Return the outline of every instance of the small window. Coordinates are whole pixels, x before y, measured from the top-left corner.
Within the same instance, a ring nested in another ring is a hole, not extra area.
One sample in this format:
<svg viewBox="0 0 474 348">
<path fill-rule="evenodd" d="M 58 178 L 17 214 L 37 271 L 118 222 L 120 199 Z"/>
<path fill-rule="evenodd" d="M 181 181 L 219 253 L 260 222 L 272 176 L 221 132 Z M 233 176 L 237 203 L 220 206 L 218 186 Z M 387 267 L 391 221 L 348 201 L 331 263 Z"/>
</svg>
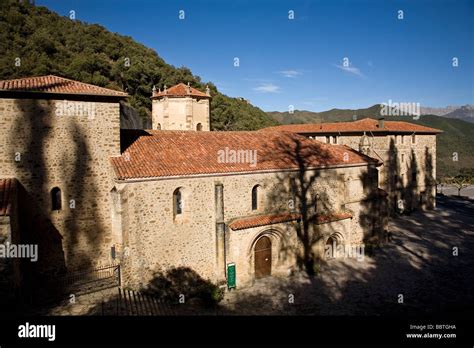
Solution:
<svg viewBox="0 0 474 348">
<path fill-rule="evenodd" d="M 330 143 L 330 136 L 326 136 L 326 143 Z"/>
<path fill-rule="evenodd" d="M 161 125 L 159 122 L 157 125 L 157 130 L 161 130 Z"/>
<path fill-rule="evenodd" d="M 333 139 L 333 143 L 336 144 L 338 143 L 337 136 L 334 136 Z"/>
<path fill-rule="evenodd" d="M 196 127 L 197 132 L 198 131 L 202 131 L 202 124 L 200 123 L 198 123 Z"/>
<path fill-rule="evenodd" d="M 405 161 L 405 156 L 402 152 L 401 157 L 401 163 L 403 164 Z"/>
<path fill-rule="evenodd" d="M 51 195 L 52 209 L 53 211 L 57 211 L 61 210 L 62 206 L 62 202 L 61 191 L 58 187 L 54 187 L 51 191 Z"/>
<path fill-rule="evenodd" d="M 296 204 L 296 200 L 297 188 L 296 179 L 292 177 L 290 177 L 289 180 L 289 185 L 290 199 L 292 200 L 293 208 Z"/>
<path fill-rule="evenodd" d="M 183 189 L 179 188 L 174 191 L 173 196 L 174 215 L 177 216 L 182 214 L 183 213 L 183 209 L 184 203 L 182 195 L 182 190 Z"/>
<path fill-rule="evenodd" d="M 416 143 L 416 136 L 414 133 L 411 137 L 411 141 L 413 145 L 414 144 Z"/>
<path fill-rule="evenodd" d="M 252 189 L 252 198 L 251 196 L 252 202 L 252 210 L 257 210 L 258 208 L 259 189 L 259 185 L 255 185 Z"/>
<path fill-rule="evenodd" d="M 405 136 L 403 135 L 399 136 L 401 137 L 401 144 L 404 144 L 404 140 Z"/>
</svg>

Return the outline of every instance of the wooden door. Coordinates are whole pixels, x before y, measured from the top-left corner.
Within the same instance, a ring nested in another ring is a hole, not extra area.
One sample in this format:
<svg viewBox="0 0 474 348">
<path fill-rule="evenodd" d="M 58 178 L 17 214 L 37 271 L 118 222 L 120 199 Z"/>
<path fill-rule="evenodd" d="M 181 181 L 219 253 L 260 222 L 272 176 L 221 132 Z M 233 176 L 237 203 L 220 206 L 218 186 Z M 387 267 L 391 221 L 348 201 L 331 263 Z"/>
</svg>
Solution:
<svg viewBox="0 0 474 348">
<path fill-rule="evenodd" d="M 269 237 L 263 236 L 257 242 L 254 249 L 255 257 L 254 256 L 255 264 L 255 278 L 262 278 L 271 275 L 271 265 L 272 261 L 271 246 L 271 241 Z"/>
</svg>

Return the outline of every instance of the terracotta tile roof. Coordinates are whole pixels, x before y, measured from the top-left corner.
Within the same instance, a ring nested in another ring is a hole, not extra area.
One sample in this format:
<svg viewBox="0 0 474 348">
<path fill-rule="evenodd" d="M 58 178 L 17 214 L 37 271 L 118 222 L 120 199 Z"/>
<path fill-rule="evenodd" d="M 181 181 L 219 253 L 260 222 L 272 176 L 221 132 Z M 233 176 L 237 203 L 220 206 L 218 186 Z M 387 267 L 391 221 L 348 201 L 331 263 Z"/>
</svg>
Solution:
<svg viewBox="0 0 474 348">
<path fill-rule="evenodd" d="M 351 218 L 354 216 L 350 213 L 346 212 L 340 212 L 338 213 L 333 213 L 329 214 L 319 215 L 316 218 L 316 224 L 322 224 L 341 220 Z"/>
<path fill-rule="evenodd" d="M 166 93 L 163 89 L 163 91 L 155 92 L 152 96 L 152 98 L 164 97 L 165 96 L 178 97 L 182 97 L 191 96 L 203 98 L 210 98 L 210 96 L 192 87 L 188 86 L 183 83 L 180 83 L 176 85 L 166 89 Z"/>
<path fill-rule="evenodd" d="M 9 216 L 11 213 L 12 206 L 17 184 L 17 180 L 12 178 L 8 178 L 6 179 L 0 179 L 0 216 Z"/>
<path fill-rule="evenodd" d="M 239 230 L 279 223 L 292 221 L 301 219 L 302 215 L 298 213 L 282 213 L 278 214 L 270 214 L 241 218 L 232 221 L 229 225 L 232 230 Z M 335 213 L 320 215 L 316 216 L 316 224 L 323 224 L 346 219 L 354 217 L 351 213 L 345 212 L 338 212 L 340 213 Z"/>
<path fill-rule="evenodd" d="M 298 170 L 302 165 L 305 169 L 347 165 L 356 165 L 379 164 L 377 160 L 366 156 L 346 146 L 340 145 L 330 145 L 289 132 L 207 132 L 185 131 L 135 130 L 122 130 L 121 134 L 122 146 L 122 155 L 111 158 L 117 179 L 147 178 L 173 176 L 181 176 L 201 174 L 249 172 L 271 170 Z M 232 151 L 242 150 L 240 160 L 232 161 Z M 254 165 L 250 163 L 251 158 L 244 156 L 245 152 L 257 157 Z"/>
<path fill-rule="evenodd" d="M 8 80 L 0 80 L 0 91 L 19 92 L 33 92 L 40 93 L 63 94 L 86 95 L 111 96 L 116 97 L 128 97 L 127 93 L 122 92 L 76 81 L 52 75 L 46 75 L 48 76 L 31 77 Z"/>
<path fill-rule="evenodd" d="M 304 133 L 326 133 L 365 132 L 406 132 L 410 133 L 414 132 L 419 133 L 428 133 L 433 134 L 442 132 L 441 130 L 407 122 L 397 121 L 390 121 L 384 120 L 384 127 L 380 129 L 378 120 L 369 118 L 365 118 L 357 121 L 313 124 L 300 124 L 275 126 L 262 129 L 261 131 L 287 131 L 301 134 Z"/>
<path fill-rule="evenodd" d="M 301 219 L 301 214 L 291 213 L 281 213 L 279 214 L 271 214 L 255 216 L 237 219 L 229 223 L 229 227 L 233 230 L 239 230 L 268 225 L 292 221 Z"/>
</svg>

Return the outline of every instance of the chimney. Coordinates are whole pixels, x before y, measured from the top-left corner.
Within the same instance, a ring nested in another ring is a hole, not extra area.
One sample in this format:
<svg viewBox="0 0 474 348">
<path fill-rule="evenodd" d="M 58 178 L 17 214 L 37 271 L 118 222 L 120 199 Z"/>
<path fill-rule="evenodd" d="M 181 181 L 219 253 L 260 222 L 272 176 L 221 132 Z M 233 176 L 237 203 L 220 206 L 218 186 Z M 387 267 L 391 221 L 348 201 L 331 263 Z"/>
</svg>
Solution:
<svg viewBox="0 0 474 348">
<path fill-rule="evenodd" d="M 164 91 L 163 89 L 164 94 L 167 94 L 167 87 L 165 83 L 164 87 Z"/>
<path fill-rule="evenodd" d="M 383 118 L 379 118 L 378 123 L 378 128 L 383 129 L 384 127 L 384 118 L 382 117 Z"/>
<path fill-rule="evenodd" d="M 189 81 L 187 84 L 186 90 L 187 94 L 191 94 L 191 89 Z"/>
<path fill-rule="evenodd" d="M 153 85 L 152 92 L 152 96 L 154 96 L 156 92 L 156 87 L 157 86 Z"/>
<path fill-rule="evenodd" d="M 208 85 L 206 85 L 206 95 L 209 96 L 210 96 L 210 89 Z"/>
</svg>

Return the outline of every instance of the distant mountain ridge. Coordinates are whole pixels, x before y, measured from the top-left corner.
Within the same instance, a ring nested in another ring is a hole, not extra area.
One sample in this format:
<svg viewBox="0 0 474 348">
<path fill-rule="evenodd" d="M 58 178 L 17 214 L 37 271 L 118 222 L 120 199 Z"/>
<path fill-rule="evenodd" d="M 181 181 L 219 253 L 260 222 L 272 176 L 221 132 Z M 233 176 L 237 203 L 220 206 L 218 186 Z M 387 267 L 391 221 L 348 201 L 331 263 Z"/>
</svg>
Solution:
<svg viewBox="0 0 474 348">
<path fill-rule="evenodd" d="M 470 105 L 465 105 L 450 112 L 446 114 L 442 115 L 443 117 L 461 119 L 465 121 L 474 123 L 474 106 Z"/>
<path fill-rule="evenodd" d="M 421 106 L 421 114 L 429 114 L 438 116 L 442 116 L 454 111 L 461 107 L 459 106 L 449 105 L 451 106 L 442 107 L 438 108 L 434 107 L 429 107 Z"/>
<path fill-rule="evenodd" d="M 275 120 L 283 124 L 330 122 L 347 121 L 354 120 L 354 116 L 358 119 L 366 117 L 382 117 L 381 108 L 380 104 L 376 104 L 371 107 L 359 109 L 333 109 L 321 112 L 317 112 L 302 110 L 296 110 L 292 113 L 286 112 L 280 112 L 276 111 L 272 112 L 267 112 Z M 461 119 L 467 122 L 474 123 L 474 106 L 469 104 L 462 106 L 448 106 L 445 108 L 420 107 L 420 115 L 430 115 L 441 116 L 451 118 Z"/>
</svg>

